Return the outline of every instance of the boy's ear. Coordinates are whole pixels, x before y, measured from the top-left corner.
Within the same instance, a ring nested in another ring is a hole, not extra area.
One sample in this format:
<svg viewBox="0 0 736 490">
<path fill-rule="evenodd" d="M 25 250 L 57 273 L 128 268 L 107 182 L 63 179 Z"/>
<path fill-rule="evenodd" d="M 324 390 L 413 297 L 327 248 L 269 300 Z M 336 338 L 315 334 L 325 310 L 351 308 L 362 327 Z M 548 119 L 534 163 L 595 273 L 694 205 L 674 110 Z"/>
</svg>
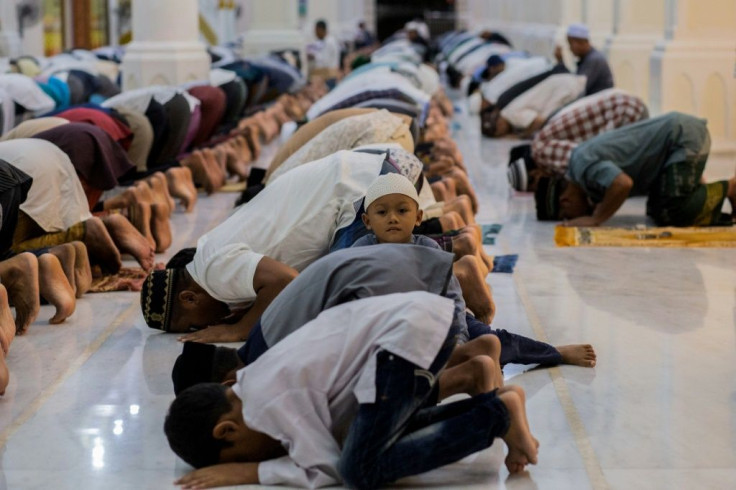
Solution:
<svg viewBox="0 0 736 490">
<path fill-rule="evenodd" d="M 371 230 L 370 221 L 368 217 L 367 213 L 363 213 L 362 216 L 362 220 L 365 226 L 368 230 Z"/>
<path fill-rule="evenodd" d="M 178 295 L 178 299 L 183 306 L 195 306 L 197 302 L 197 294 L 193 291 L 186 289 L 181 291 Z"/>
<path fill-rule="evenodd" d="M 212 433 L 213 438 L 217 440 L 222 440 L 233 441 L 236 437 L 239 431 L 239 427 L 237 423 L 231 420 L 221 420 L 214 426 Z"/>
<path fill-rule="evenodd" d="M 418 208 L 417 215 L 417 219 L 415 225 L 415 226 L 419 226 L 422 223 L 423 219 L 423 210 L 419 209 Z"/>
</svg>

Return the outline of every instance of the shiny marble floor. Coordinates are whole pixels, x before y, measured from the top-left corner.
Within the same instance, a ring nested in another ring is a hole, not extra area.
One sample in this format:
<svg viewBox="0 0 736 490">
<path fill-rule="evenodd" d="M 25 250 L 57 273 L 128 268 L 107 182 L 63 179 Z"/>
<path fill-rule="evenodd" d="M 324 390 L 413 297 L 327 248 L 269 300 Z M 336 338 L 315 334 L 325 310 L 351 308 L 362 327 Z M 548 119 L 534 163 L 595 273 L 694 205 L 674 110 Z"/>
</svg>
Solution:
<svg viewBox="0 0 736 490">
<path fill-rule="evenodd" d="M 504 467 L 501 444 L 448 467 L 400 483 L 403 487 L 543 489 L 652 489 L 733 489 L 736 476 L 736 250 L 616 249 L 556 249 L 552 241 L 553 225 L 536 223 L 531 196 L 512 196 L 505 183 L 506 150 L 515 143 L 482 141 L 474 121 L 459 114 L 454 127 L 481 202 L 479 222 L 504 224 L 495 246 L 488 247 L 489 253 L 519 253 L 517 273 L 489 275 L 499 309 L 495 325 L 557 344 L 588 342 L 596 346 L 599 362 L 595 369 L 568 367 L 526 372 L 512 379 L 527 390 L 530 425 L 541 443 L 539 464 L 521 476 L 510 477 Z M 62 326 L 49 326 L 50 309 L 46 306 L 27 335 L 15 340 L 8 359 L 13 379 L 5 396 L 0 399 L 0 489 L 171 489 L 173 480 L 189 469 L 169 449 L 162 432 L 163 417 L 173 395 L 169 371 L 181 348 L 173 337 L 150 330 L 143 323 L 135 292 L 89 295 L 78 303 L 76 314 Z M 172 252 L 195 243 L 197 237 L 228 214 L 234 194 L 201 198 L 194 215 L 175 214 L 173 226 L 176 238 Z M 628 202 L 616 224 L 643 222 L 643 199 Z M 714 159 L 709 175 L 721 177 L 733 172 L 734 158 Z"/>
</svg>

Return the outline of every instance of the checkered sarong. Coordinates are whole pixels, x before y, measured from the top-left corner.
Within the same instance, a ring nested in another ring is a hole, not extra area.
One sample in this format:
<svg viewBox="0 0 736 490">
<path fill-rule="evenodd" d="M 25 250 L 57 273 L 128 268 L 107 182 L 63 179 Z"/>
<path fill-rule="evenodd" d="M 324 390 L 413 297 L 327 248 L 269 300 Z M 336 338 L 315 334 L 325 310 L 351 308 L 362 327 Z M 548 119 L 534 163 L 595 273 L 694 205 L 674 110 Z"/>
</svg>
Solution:
<svg viewBox="0 0 736 490">
<path fill-rule="evenodd" d="M 582 99 L 552 117 L 536 135 L 531 143 L 531 155 L 536 164 L 547 173 L 560 176 L 565 173 L 571 153 L 578 144 L 600 134 L 648 118 L 648 109 L 641 98 L 616 90 L 609 93 L 596 94 Z M 586 104 L 585 99 L 590 99 Z"/>
</svg>

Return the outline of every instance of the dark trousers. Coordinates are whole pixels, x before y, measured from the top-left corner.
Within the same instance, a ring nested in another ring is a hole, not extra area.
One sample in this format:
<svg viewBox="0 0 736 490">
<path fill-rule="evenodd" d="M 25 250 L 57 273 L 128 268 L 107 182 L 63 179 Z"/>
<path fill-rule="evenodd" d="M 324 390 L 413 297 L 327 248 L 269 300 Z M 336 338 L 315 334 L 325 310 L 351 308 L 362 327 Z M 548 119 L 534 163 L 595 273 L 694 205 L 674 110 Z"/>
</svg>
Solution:
<svg viewBox="0 0 736 490">
<path fill-rule="evenodd" d="M 502 329 L 493 329 L 468 313 L 466 317 L 470 340 L 486 334 L 496 335 L 499 339 L 502 347 L 501 351 L 500 362 L 502 366 L 508 363 L 524 364 L 557 365 L 562 362 L 562 357 L 558 350 L 552 345 L 506 331 Z"/>
<path fill-rule="evenodd" d="M 349 430 L 338 466 L 338 470 L 345 484 L 352 488 L 367 489 L 378 488 L 401 478 L 426 472 L 456 461 L 490 446 L 495 438 L 503 436 L 509 429 L 509 416 L 506 407 L 497 397 L 495 391 L 446 405 L 426 407 L 426 400 L 430 397 L 438 375 L 454 349 L 456 333 L 451 331 L 445 344 L 427 371 L 387 351 L 377 353 L 376 382 L 376 398 L 374 403 L 361 404 Z"/>
</svg>

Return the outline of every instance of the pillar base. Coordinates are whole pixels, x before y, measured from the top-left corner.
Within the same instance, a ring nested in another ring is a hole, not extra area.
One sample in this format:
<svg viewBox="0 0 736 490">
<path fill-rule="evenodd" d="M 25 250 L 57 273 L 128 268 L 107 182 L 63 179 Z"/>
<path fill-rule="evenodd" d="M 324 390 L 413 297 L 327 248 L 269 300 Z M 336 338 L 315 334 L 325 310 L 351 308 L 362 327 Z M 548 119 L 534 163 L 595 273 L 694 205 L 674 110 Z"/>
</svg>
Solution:
<svg viewBox="0 0 736 490">
<path fill-rule="evenodd" d="M 18 33 L 11 31 L 10 32 L 4 31 L 0 33 L 0 56 L 4 56 L 12 58 L 19 57 L 22 53 L 22 48 L 21 39 Z"/>
<path fill-rule="evenodd" d="M 128 47 L 121 66 L 123 91 L 154 85 L 176 85 L 197 80 L 209 80 L 210 58 L 202 44 L 198 42 L 138 42 L 134 41 Z"/>
</svg>

